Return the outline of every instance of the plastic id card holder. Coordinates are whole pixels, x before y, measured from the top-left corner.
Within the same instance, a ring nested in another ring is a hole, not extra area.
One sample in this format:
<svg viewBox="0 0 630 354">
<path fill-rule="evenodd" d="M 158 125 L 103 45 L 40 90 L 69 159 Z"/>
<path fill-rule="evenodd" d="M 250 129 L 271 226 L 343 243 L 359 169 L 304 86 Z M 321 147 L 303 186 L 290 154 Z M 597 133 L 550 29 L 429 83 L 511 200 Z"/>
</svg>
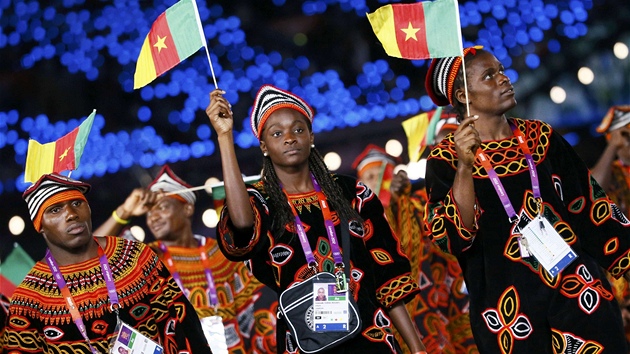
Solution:
<svg viewBox="0 0 630 354">
<path fill-rule="evenodd" d="M 554 277 L 570 264 L 574 260 L 579 256 L 575 253 L 571 248 L 555 230 L 551 224 L 543 217 L 539 215 L 522 229 L 522 234 L 523 242 L 530 254 L 532 254 L 551 276 Z"/>
<path fill-rule="evenodd" d="M 157 343 L 136 330 L 130 326 L 121 321 L 119 322 L 120 330 L 114 341 L 110 354 L 159 354 L 163 353 L 163 348 Z"/>
<path fill-rule="evenodd" d="M 220 316 L 208 316 L 200 319 L 203 331 L 206 338 L 213 354 L 229 354 L 227 345 L 225 331 L 222 319 Z"/>
<path fill-rule="evenodd" d="M 348 331 L 349 316 L 349 307 L 348 296 L 350 296 L 350 291 L 337 291 L 337 286 L 335 282 L 313 282 L 313 315 L 314 327 L 316 332 L 331 332 Z"/>
</svg>

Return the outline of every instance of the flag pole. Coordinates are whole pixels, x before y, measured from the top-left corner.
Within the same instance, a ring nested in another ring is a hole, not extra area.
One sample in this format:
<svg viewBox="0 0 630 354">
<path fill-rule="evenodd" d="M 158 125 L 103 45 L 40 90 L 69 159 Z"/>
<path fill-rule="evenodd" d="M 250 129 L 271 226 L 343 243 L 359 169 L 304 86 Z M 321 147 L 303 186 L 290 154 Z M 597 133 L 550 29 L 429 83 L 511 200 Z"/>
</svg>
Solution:
<svg viewBox="0 0 630 354">
<path fill-rule="evenodd" d="M 192 187 L 175 191 L 169 192 L 163 194 L 164 196 L 168 196 L 178 194 L 185 193 L 183 192 L 195 191 L 208 188 L 204 185 L 202 185 L 200 186 Z"/>
<path fill-rule="evenodd" d="M 196 19 L 197 21 L 198 27 L 203 44 L 204 47 L 207 55 L 208 62 L 210 67 L 212 78 L 214 83 L 215 89 L 218 89 L 218 86 L 210 55 L 206 40 L 205 34 L 202 26 L 198 9 L 196 2 L 196 0 L 192 0 L 192 2 L 194 6 Z"/>
<path fill-rule="evenodd" d="M 461 51 L 462 66 L 463 76 L 464 88 L 466 100 L 467 117 L 471 116 L 470 115 L 470 111 L 467 86 L 466 72 L 464 58 L 463 47 L 463 43 L 461 31 L 461 24 L 459 10 L 459 5 L 457 0 L 453 0 L 455 5 L 456 13 L 456 19 L 459 30 L 459 37 L 458 35 L 459 43 L 459 47 Z"/>
</svg>

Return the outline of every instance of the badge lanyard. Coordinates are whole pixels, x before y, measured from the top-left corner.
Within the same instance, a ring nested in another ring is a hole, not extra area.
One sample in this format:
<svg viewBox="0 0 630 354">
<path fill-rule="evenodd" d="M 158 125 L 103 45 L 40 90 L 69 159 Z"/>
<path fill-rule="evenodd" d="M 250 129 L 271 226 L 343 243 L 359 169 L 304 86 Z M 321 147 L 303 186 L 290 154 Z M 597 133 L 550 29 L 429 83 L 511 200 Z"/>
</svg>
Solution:
<svg viewBox="0 0 630 354">
<path fill-rule="evenodd" d="M 83 322 L 76 303 L 73 298 L 56 261 L 48 248 L 46 252 L 45 258 L 61 293 L 65 299 L 70 311 L 71 316 L 90 349 L 93 354 L 99 354 L 99 352 L 91 345 L 84 322 Z M 99 261 L 101 266 L 101 271 L 106 284 L 111 309 L 118 314 L 119 301 L 117 296 L 116 289 L 111 270 L 109 266 L 108 259 L 95 237 L 94 240 L 98 246 Z"/>
<path fill-rule="evenodd" d="M 505 210 L 508 215 L 510 223 L 514 223 L 519 220 L 515 211 L 500 180 L 500 179 L 495 170 L 492 166 L 488 157 L 479 147 L 476 154 L 491 180 L 491 181 L 496 192 L 500 199 Z M 524 134 L 510 121 L 510 126 L 514 135 L 516 136 L 519 146 L 525 155 L 531 179 L 533 195 L 539 203 L 541 203 L 541 196 L 539 180 L 535 164 L 530 151 L 526 143 Z M 539 213 L 542 213 L 542 209 L 541 204 L 539 204 Z"/>
<path fill-rule="evenodd" d="M 216 288 L 210 266 L 210 262 L 202 245 L 199 245 L 200 258 L 204 267 L 204 271 L 208 285 L 208 289 L 207 291 L 210 301 L 211 306 L 215 308 L 217 307 L 219 303 Z M 189 290 L 184 287 L 181 277 L 176 269 L 176 267 L 172 257 L 165 244 L 161 241 L 157 244 L 163 254 L 164 259 L 174 279 L 181 289 L 188 295 Z"/>
<path fill-rule="evenodd" d="M 337 285 L 339 291 L 345 289 L 345 273 L 343 272 L 344 266 L 343 259 L 341 254 L 331 213 L 327 199 L 316 179 L 311 173 L 311 178 L 324 218 L 324 222 L 327 234 L 330 241 L 333 257 L 337 271 L 335 275 L 337 278 Z M 295 218 L 296 227 L 300 242 L 308 264 L 312 268 L 316 270 L 317 264 L 308 240 L 306 232 L 295 208 L 291 202 L 288 194 L 284 188 L 280 185 L 288 200 L 290 206 Z"/>
</svg>

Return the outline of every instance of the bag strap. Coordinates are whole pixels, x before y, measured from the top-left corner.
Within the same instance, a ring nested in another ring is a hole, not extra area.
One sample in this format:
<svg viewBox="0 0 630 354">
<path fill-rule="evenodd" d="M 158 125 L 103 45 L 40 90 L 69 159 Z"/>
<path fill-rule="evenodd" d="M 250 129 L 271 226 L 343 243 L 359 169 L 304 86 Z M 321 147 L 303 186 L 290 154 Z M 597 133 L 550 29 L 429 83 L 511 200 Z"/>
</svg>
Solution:
<svg viewBox="0 0 630 354">
<path fill-rule="evenodd" d="M 346 276 L 347 281 L 350 282 L 350 242 L 349 229 L 349 225 L 346 219 L 342 217 L 341 220 L 341 227 L 342 245 L 343 253 L 342 253 L 344 265 L 344 272 Z"/>
</svg>

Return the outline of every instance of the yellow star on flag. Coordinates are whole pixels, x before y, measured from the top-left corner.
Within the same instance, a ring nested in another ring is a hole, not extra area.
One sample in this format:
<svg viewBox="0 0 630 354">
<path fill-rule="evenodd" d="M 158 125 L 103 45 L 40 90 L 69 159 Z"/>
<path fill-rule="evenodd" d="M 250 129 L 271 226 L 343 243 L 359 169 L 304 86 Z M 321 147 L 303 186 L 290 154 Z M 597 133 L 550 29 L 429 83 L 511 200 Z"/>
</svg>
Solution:
<svg viewBox="0 0 630 354">
<path fill-rule="evenodd" d="M 414 28 L 411 23 L 410 21 L 408 24 L 408 28 L 401 28 L 402 31 L 406 33 L 406 36 L 405 41 L 410 40 L 408 39 L 412 38 L 417 41 L 418 41 L 416 34 L 420 29 L 421 28 Z"/>
<path fill-rule="evenodd" d="M 69 146 L 68 148 L 66 148 L 64 152 L 59 156 L 59 161 L 61 161 L 66 157 L 67 157 L 68 152 L 70 148 Z"/>
<path fill-rule="evenodd" d="M 158 38 L 157 42 L 154 45 L 154 47 L 158 48 L 158 53 L 160 53 L 162 48 L 167 48 L 167 47 L 165 43 L 166 36 L 164 37 L 157 36 Z"/>
</svg>

